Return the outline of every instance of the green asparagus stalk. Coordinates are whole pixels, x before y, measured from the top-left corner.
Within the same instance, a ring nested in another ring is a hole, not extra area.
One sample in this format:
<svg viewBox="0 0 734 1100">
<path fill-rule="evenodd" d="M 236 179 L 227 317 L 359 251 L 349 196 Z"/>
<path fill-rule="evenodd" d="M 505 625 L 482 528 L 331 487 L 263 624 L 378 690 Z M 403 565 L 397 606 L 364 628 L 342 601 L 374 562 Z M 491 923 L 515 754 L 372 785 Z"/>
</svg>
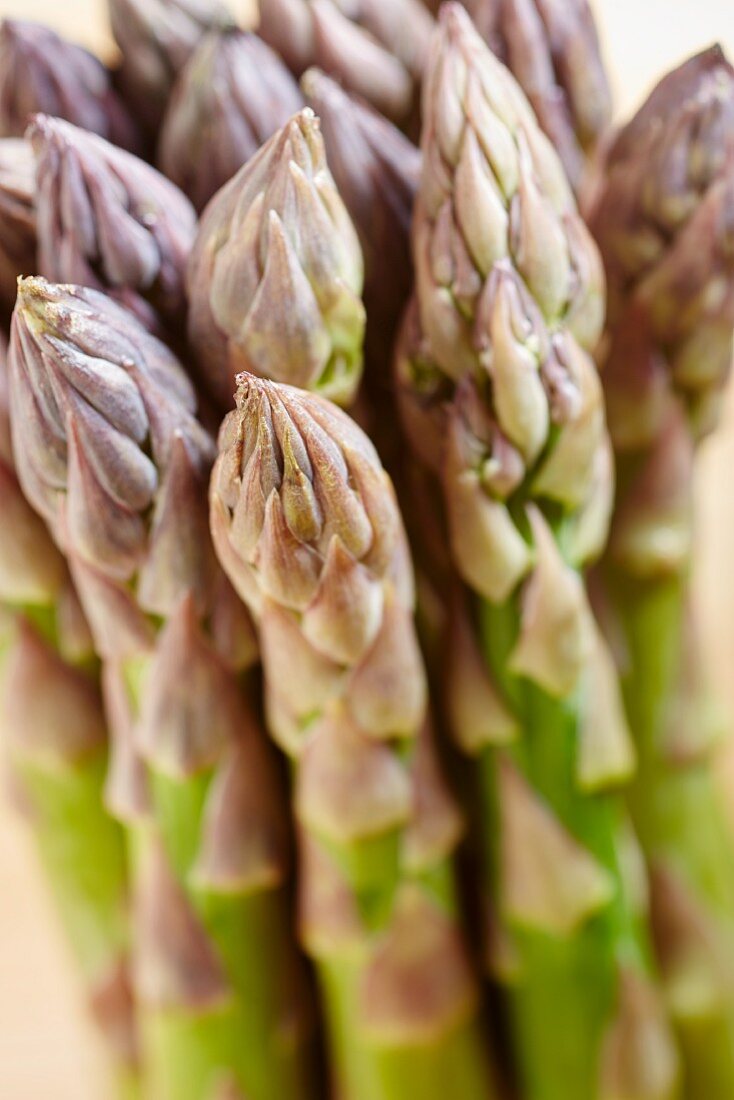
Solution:
<svg viewBox="0 0 734 1100">
<path fill-rule="evenodd" d="M 348 90 L 357 94 L 395 122 L 402 123 L 408 119 L 414 106 L 417 88 L 420 81 L 433 22 L 420 0 L 357 0 L 346 5 L 340 0 L 259 0 L 260 20 L 258 32 L 284 59 L 298 77 L 309 67 L 316 66 L 340 80 Z"/>
<path fill-rule="evenodd" d="M 598 338 L 603 316 L 603 282 L 597 253 L 578 216 L 561 164 L 516 82 L 485 46 L 462 7 L 447 3 L 442 10 L 424 81 L 423 171 L 414 226 L 417 308 L 405 338 L 398 377 L 411 435 L 442 480 L 453 562 L 472 596 L 468 610 L 457 608 L 452 709 L 460 744 L 474 760 L 482 808 L 484 888 L 488 899 L 488 954 L 494 973 L 504 982 L 522 1094 L 532 1100 L 578 1100 L 673 1096 L 676 1088 L 676 1057 L 652 975 L 639 855 L 616 787 L 629 776 L 633 759 L 612 662 L 592 618 L 580 569 L 604 544 L 612 491 L 612 472 L 600 384 L 587 350 Z"/>
<path fill-rule="evenodd" d="M 611 96 L 593 16 L 588 0 L 462 0 L 479 32 L 495 54 L 510 70 L 527 96 L 540 126 L 554 145 L 573 189 L 578 193 L 584 180 L 586 160 L 594 151 L 611 122 Z"/>
<path fill-rule="evenodd" d="M 590 221 L 605 262 L 610 292 L 610 313 L 602 351 L 603 373 L 619 479 L 610 546 L 601 571 L 624 644 L 623 683 L 625 704 L 637 747 L 640 768 L 630 797 L 635 823 L 651 868 L 653 914 L 666 986 L 685 1057 L 687 1095 L 697 1098 L 728 1095 L 734 1088 L 734 984 L 730 961 L 734 932 L 734 842 L 716 781 L 713 748 L 722 731 L 713 717 L 699 668 L 689 590 L 693 525 L 692 493 L 696 445 L 715 423 L 731 361 L 734 320 L 734 71 L 716 46 L 691 59 L 665 77 L 612 146 Z"/>
<path fill-rule="evenodd" d="M 103 808 L 103 788 L 107 757 L 107 736 L 91 639 L 62 558 L 44 526 L 23 495 L 15 473 L 11 447 L 4 339 L 0 381 L 0 603 L 3 619 L 0 631 L 0 724 L 5 755 L 11 767 L 58 913 L 85 983 L 89 1008 L 106 1039 L 116 1067 L 121 1095 L 135 1096 L 136 1040 L 128 961 L 129 937 L 129 901 L 122 832 Z"/>
<path fill-rule="evenodd" d="M 96 291 L 32 279 L 20 281 L 11 348 L 11 392 L 18 473 L 29 497 L 65 549 L 99 651 L 107 663 L 106 682 L 115 746 L 108 797 L 128 825 L 136 895 L 136 988 L 141 1005 L 147 1096 L 152 1100 L 210 1100 L 231 1083 L 249 1100 L 301 1100 L 314 1094 L 307 992 L 289 922 L 287 841 L 277 780 L 250 706 L 246 679 L 254 654 L 250 624 L 216 564 L 208 533 L 205 496 L 214 443 L 196 420 L 193 389 L 172 353 L 122 308 Z"/>
<path fill-rule="evenodd" d="M 314 959 L 324 1003 L 337 1094 L 348 1100 L 396 1100 L 405 1096 L 443 1097 L 450 1088 L 466 1100 L 494 1095 L 477 1016 L 477 989 L 462 942 L 451 858 L 461 831 L 461 819 L 442 781 L 426 719 L 426 681 L 412 621 L 413 584 L 393 489 L 369 440 L 353 422 L 323 398 L 244 374 L 238 380 L 237 408 L 224 420 L 210 494 L 212 531 L 220 560 L 259 624 L 270 734 L 292 759 L 295 779 L 294 806 L 300 832 L 300 923 L 302 942 Z"/>
</svg>

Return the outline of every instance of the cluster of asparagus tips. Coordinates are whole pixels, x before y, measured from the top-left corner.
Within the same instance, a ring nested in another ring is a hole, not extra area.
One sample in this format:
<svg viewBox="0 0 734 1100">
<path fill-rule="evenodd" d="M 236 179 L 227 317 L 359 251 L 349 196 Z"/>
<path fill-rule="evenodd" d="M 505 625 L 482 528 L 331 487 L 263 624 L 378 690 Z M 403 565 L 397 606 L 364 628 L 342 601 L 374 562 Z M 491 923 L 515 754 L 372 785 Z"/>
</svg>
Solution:
<svg viewBox="0 0 734 1100">
<path fill-rule="evenodd" d="M 19 476 L 26 493 L 67 554 L 99 653 L 105 658 L 115 744 L 108 788 L 108 801 L 128 827 L 135 871 L 136 990 L 141 1009 L 147 1089 L 169 1100 L 210 1095 L 225 1070 L 247 1097 L 306 1097 L 313 1087 L 306 991 L 290 932 L 287 904 L 287 835 L 282 821 L 278 786 L 242 680 L 255 655 L 251 630 L 216 565 L 207 527 L 206 484 L 214 451 L 213 442 L 195 418 L 194 390 L 173 354 L 122 308 L 95 290 L 53 285 L 35 277 L 21 281 L 13 323 L 10 388 Z"/>
</svg>

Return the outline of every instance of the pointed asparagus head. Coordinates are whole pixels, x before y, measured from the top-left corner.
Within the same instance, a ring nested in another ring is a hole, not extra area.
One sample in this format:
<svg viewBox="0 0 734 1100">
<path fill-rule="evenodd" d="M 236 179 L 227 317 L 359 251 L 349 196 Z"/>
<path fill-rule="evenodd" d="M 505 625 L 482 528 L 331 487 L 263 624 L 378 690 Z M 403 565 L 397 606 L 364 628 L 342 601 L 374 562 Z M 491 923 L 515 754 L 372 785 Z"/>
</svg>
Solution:
<svg viewBox="0 0 734 1100">
<path fill-rule="evenodd" d="M 365 316 L 360 297 L 362 286 L 362 259 L 357 236 L 328 168 L 318 120 L 308 108 L 292 118 L 211 201 L 202 219 L 188 267 L 189 334 L 213 394 L 224 408 L 231 407 L 235 375 L 242 370 L 319 392 L 343 404 L 351 401 L 360 379 Z"/>
<path fill-rule="evenodd" d="M 611 122 L 611 94 L 592 13 L 587 0 L 566 3 L 562 0 L 505 0 L 499 4 L 494 0 L 465 0 L 465 4 L 484 40 L 513 74 L 529 99 L 540 125 L 558 152 L 570 181 L 576 191 L 582 182 L 586 155 L 591 153 Z"/>
<path fill-rule="evenodd" d="M 126 632 L 140 640 L 147 633 L 142 614 L 168 615 L 186 590 L 192 592 L 198 608 L 207 606 L 216 574 L 206 533 L 205 488 L 213 452 L 212 442 L 195 419 L 193 390 L 176 358 L 126 311 L 94 290 L 29 278 L 20 281 L 11 337 L 10 388 L 14 452 L 23 489 L 69 555 L 98 647 L 107 654 Z"/>
<path fill-rule="evenodd" d="M 734 70 L 718 45 L 712 47 L 668 73 L 617 137 L 606 156 L 604 182 L 591 215 L 591 226 L 602 252 L 607 272 L 610 295 L 610 321 L 615 322 L 620 296 L 653 268 L 699 207 L 708 192 L 725 171 L 730 171 L 734 149 Z"/>
<path fill-rule="evenodd" d="M 663 79 L 608 152 L 605 176 L 591 212 L 591 226 L 601 247 L 610 287 L 610 333 L 605 348 L 604 376 L 613 439 L 618 450 L 627 451 L 650 445 L 669 422 L 671 400 L 682 400 L 692 436 L 697 440 L 716 424 L 731 363 L 734 322 L 734 70 L 717 46 L 686 61 Z"/>
<path fill-rule="evenodd" d="M 133 112 L 150 132 L 154 133 L 159 126 L 177 76 L 207 31 L 214 28 L 231 24 L 233 18 L 226 5 L 218 0 L 107 0 L 112 32 L 122 56 L 118 77 L 123 93 Z"/>
<path fill-rule="evenodd" d="M 302 99 L 295 81 L 277 55 L 255 35 L 246 33 L 232 26 L 213 30 L 203 39 L 184 67 L 173 89 L 162 124 L 158 147 L 158 162 L 163 170 L 191 199 L 200 211 L 212 197 L 302 105 Z"/>
<path fill-rule="evenodd" d="M 482 373 L 492 356 L 493 340 L 489 326 L 496 290 L 514 280 L 519 288 L 508 293 L 527 302 L 519 312 L 533 311 L 546 326 L 567 328 L 583 347 L 594 348 L 603 322 L 603 277 L 598 254 L 576 211 L 573 197 L 556 152 L 540 129 L 528 103 L 514 79 L 482 42 L 463 8 L 455 3 L 444 4 L 429 58 L 423 92 L 423 168 L 414 232 L 414 255 L 421 322 L 438 366 L 455 379 L 466 373 Z M 498 279 L 495 268 L 502 263 L 509 274 Z"/>
<path fill-rule="evenodd" d="M 38 260 L 41 273 L 50 280 L 90 286 L 113 293 L 147 322 L 151 308 L 173 323 L 182 318 L 185 307 L 184 277 L 185 265 L 195 232 L 196 216 L 191 204 L 175 186 L 142 160 L 62 120 L 41 115 L 35 117 L 27 131 L 37 162 Z"/>
<path fill-rule="evenodd" d="M 139 151 L 141 147 L 140 134 L 125 106 L 112 87 L 109 73 L 101 62 L 82 47 L 66 41 L 49 28 L 37 23 L 6 19 L 0 28 L 0 134 L 21 137 L 32 115 L 38 113 L 58 116 L 130 150 Z"/>
<path fill-rule="evenodd" d="M 336 659 L 348 656 L 352 643 L 362 650 L 371 641 L 382 603 L 377 594 L 382 579 L 390 574 L 399 548 L 401 528 L 392 488 L 370 441 L 346 415 L 320 397 L 243 374 L 238 379 L 237 408 L 226 417 L 220 437 L 220 453 L 212 480 L 211 497 L 215 542 L 225 541 L 220 555 L 226 568 L 231 554 L 239 564 L 230 577 L 244 595 L 255 591 L 254 608 L 258 614 L 265 599 L 302 614 L 306 634 L 334 631 L 331 643 L 323 643 Z M 329 605 L 344 584 L 360 594 L 352 616 Z"/>
<path fill-rule="evenodd" d="M 339 80 L 346 88 L 360 96 L 394 121 L 405 121 L 414 104 L 415 90 L 421 77 L 432 26 L 432 19 L 419 0 L 371 0 L 347 5 L 333 0 L 261 0 L 259 34 L 283 56 L 292 71 L 300 76 L 309 66 L 316 65 Z"/>
</svg>

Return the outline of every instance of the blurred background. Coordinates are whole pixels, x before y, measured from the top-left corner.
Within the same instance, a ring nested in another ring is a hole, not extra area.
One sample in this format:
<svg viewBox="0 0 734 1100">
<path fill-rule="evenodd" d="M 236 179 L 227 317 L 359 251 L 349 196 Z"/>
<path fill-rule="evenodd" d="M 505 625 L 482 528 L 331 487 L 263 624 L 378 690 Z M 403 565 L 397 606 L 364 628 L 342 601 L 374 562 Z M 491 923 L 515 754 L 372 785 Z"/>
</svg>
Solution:
<svg viewBox="0 0 734 1100">
<path fill-rule="evenodd" d="M 53 922 L 30 843 L 5 791 L 0 788 L 0 1099 L 13 1100 L 102 1100 L 106 1095 L 103 1060 L 85 1016 L 61 936 Z M 734 2 L 723 0 L 592 0 L 599 21 L 607 62 L 611 72 L 619 117 L 625 117 L 665 71 L 689 54 L 717 40 L 734 56 Z M 714 682 L 734 724 L 734 388 L 732 384 L 723 426 L 704 446 L 699 468 L 699 513 L 696 588 L 703 624 L 703 639 Z M 111 51 L 102 0 L 0 0 L 0 15 L 43 21 L 105 55 Z M 729 785 L 734 807 L 734 747 L 722 762 L 721 781 Z M 235 0 L 240 15 L 252 10 L 254 0 Z"/>
</svg>

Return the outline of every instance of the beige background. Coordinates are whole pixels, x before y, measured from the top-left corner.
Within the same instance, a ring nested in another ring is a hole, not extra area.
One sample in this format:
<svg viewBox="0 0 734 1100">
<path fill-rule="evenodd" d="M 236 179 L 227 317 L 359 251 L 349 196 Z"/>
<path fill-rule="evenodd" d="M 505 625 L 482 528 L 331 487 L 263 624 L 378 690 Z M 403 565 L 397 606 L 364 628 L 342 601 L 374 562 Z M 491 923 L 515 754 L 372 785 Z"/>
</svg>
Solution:
<svg viewBox="0 0 734 1100">
<path fill-rule="evenodd" d="M 35 869 L 32 850 L 23 829 L 0 794 L 0 1100 L 104 1100 L 108 1094 L 102 1057 L 86 1021 L 63 943 L 47 909 L 43 885 Z M 642 94 L 665 70 L 691 52 L 717 39 L 734 55 L 734 2 L 730 0 L 595 0 L 621 117 L 634 106 Z M 731 564 L 734 547 L 734 389 L 733 385 L 724 424 L 718 435 L 706 444 L 700 465 L 700 548 L 697 586 L 706 629 L 705 641 L 721 694 L 734 715 L 734 569 Z M 0 0 L 0 14 L 44 20 L 96 49 L 109 48 L 102 0 Z M 237 0 L 245 10 L 250 0 Z"/>
</svg>

